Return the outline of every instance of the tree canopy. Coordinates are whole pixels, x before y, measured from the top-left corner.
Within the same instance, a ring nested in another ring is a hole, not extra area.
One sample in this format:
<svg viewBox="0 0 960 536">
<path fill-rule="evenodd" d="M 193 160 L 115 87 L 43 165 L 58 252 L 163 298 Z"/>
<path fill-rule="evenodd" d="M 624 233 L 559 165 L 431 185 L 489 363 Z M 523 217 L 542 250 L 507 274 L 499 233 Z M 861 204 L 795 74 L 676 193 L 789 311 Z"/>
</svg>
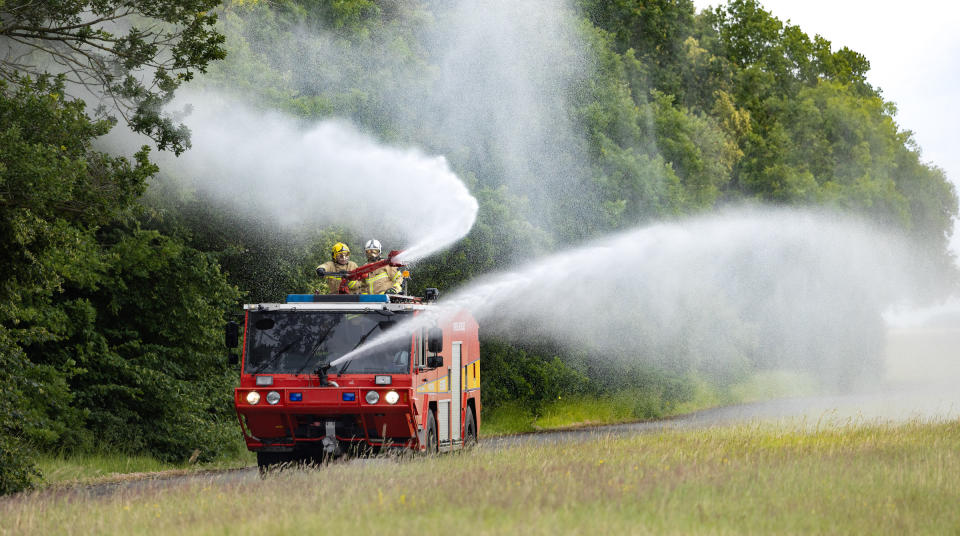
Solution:
<svg viewBox="0 0 960 536">
<path fill-rule="evenodd" d="M 38 2 L 31 0 L 4 0 L 0 5 L 0 77 L 10 84 L 20 84 L 26 75 L 34 79 L 46 74 L 63 74 L 66 88 L 74 98 L 90 93 L 103 107 L 97 114 L 118 113 L 134 131 L 149 135 L 160 149 L 171 149 L 179 153 L 189 146 L 189 132 L 162 108 L 171 101 L 175 89 L 194 77 L 195 72 L 205 72 L 208 63 L 225 57 L 224 36 L 215 30 L 217 15 L 212 10 L 220 4 L 220 0 L 57 0 Z"/>
<path fill-rule="evenodd" d="M 159 148 L 180 152 L 189 146 L 189 132 L 162 109 L 178 86 L 224 55 L 223 36 L 215 31 L 217 1 L 41 1 L 0 1 L 0 247 L 4 272 L 0 289 L 0 378 L 8 395 L 0 404 L 0 493 L 21 489 L 38 477 L 29 460 L 36 449 L 60 452 L 106 449 L 147 452 L 174 460 L 200 445 L 223 445 L 225 405 L 217 403 L 219 394 L 232 383 L 214 349 L 224 314 L 240 295 L 223 277 L 214 256 L 186 246 L 180 239 L 142 228 L 140 199 L 156 169 L 145 146 L 128 158 L 93 149 L 94 142 L 111 130 L 118 113 L 134 131 L 149 135 Z M 92 113 L 80 96 L 100 104 Z M 216 455 L 217 447 L 202 456 Z"/>
</svg>

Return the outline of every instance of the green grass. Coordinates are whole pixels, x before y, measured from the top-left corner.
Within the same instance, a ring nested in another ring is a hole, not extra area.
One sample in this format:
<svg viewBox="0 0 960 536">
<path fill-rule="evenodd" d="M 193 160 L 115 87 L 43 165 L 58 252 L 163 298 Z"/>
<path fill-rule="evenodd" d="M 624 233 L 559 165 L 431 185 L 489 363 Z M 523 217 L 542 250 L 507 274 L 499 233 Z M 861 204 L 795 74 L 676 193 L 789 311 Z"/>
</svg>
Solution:
<svg viewBox="0 0 960 536">
<path fill-rule="evenodd" d="M 766 371 L 753 374 L 743 381 L 728 388 L 724 401 L 726 404 L 750 402 L 788 397 L 810 396 L 818 393 L 817 381 L 808 375 L 790 371 Z"/>
<path fill-rule="evenodd" d="M 527 409 L 516 403 L 508 403 L 496 408 L 483 408 L 480 432 L 481 437 L 487 436 L 520 433 L 533 431 L 534 415 Z"/>
<path fill-rule="evenodd" d="M 236 482 L 209 478 L 152 490 L 137 488 L 102 497 L 49 492 L 0 500 L 0 534 L 228 534 L 374 532 L 437 534 L 457 530 L 480 534 L 659 533 L 682 534 L 801 533 L 864 534 L 955 533 L 960 521 L 960 422 L 939 423 L 915 422 L 897 426 L 865 423 L 846 425 L 800 422 L 661 432 L 620 438 L 600 437 L 589 441 L 479 449 L 468 454 L 397 460 L 369 460 L 334 464 L 316 471 L 289 470 L 260 480 L 253 471 Z"/>
<path fill-rule="evenodd" d="M 802 396 L 814 394 L 817 386 L 811 378 L 793 372 L 771 371 L 755 374 L 741 382 L 720 390 L 705 381 L 696 382 L 692 399 L 676 404 L 666 404 L 648 392 L 640 390 L 627 390 L 601 397 L 579 396 L 561 397 L 544 405 L 538 417 L 531 409 L 516 403 L 507 403 L 497 408 L 484 408 L 481 436 L 523 433 L 552 429 L 560 429 L 638 421 L 681 415 L 713 407 L 791 396 Z"/>
<path fill-rule="evenodd" d="M 166 463 L 147 456 L 132 456 L 120 454 L 80 454 L 64 456 L 41 455 L 37 461 L 37 465 L 43 476 L 41 487 L 56 486 L 78 483 L 88 483 L 113 480 L 120 480 L 149 473 L 177 471 L 182 472 L 196 472 L 249 466 L 256 463 L 254 454 L 244 450 L 239 456 L 208 463 Z"/>
<path fill-rule="evenodd" d="M 601 397 L 579 396 L 561 397 L 544 405 L 538 417 L 531 409 L 515 402 L 507 403 L 493 409 L 485 408 L 481 428 L 481 435 L 485 436 L 524 433 L 553 429 L 562 429 L 629 422 L 681 414 L 713 406 L 714 399 L 698 399 L 667 410 L 661 409 L 659 400 L 651 399 L 648 394 L 638 391 L 625 391 Z"/>
</svg>

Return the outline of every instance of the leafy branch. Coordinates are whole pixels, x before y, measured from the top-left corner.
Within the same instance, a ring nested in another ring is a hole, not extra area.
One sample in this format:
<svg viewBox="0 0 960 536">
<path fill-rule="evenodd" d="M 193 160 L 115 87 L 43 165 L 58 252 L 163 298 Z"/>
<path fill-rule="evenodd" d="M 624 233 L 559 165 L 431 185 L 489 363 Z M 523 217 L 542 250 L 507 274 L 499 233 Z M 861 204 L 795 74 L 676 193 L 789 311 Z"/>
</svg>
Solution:
<svg viewBox="0 0 960 536">
<path fill-rule="evenodd" d="M 37 79 L 46 74 L 65 75 L 69 97 L 83 97 L 98 102 L 97 112 L 112 120 L 116 114 L 135 131 L 150 136 L 161 150 L 169 149 L 178 154 L 190 147 L 189 130 L 162 109 L 172 100 L 175 90 L 184 82 L 191 80 L 196 72 L 205 72 L 209 62 L 225 58 L 224 37 L 214 29 L 217 17 L 211 10 L 219 5 L 220 0 L 15 0 L 0 1 L 0 79 L 8 81 L 12 89 L 28 79 Z"/>
</svg>

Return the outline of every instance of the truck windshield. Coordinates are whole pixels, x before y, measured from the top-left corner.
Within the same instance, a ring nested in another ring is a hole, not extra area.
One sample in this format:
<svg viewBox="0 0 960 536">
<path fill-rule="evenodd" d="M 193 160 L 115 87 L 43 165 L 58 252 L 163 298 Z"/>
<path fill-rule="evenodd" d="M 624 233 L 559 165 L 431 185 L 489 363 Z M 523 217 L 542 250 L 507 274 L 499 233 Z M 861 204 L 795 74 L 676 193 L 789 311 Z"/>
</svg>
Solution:
<svg viewBox="0 0 960 536">
<path fill-rule="evenodd" d="M 407 315 L 402 313 L 387 316 L 376 312 L 357 313 L 303 311 L 250 311 L 247 338 L 248 347 L 244 372 L 248 374 L 268 373 L 273 374 L 312 374 L 322 364 L 331 362 L 389 330 Z M 408 373 L 410 369 L 411 336 L 400 336 L 361 352 L 347 362 L 329 370 L 329 374 L 338 374 L 340 369 L 346 367 L 348 373 Z"/>
</svg>

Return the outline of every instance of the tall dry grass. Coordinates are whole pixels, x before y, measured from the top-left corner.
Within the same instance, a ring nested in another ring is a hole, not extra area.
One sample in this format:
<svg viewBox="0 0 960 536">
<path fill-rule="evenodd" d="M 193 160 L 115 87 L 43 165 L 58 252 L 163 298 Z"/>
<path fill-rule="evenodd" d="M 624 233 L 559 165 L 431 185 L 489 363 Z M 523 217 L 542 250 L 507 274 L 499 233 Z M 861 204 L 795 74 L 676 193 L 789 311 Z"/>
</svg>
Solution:
<svg viewBox="0 0 960 536">
<path fill-rule="evenodd" d="M 812 426 L 808 423 L 760 424 L 615 437 L 595 437 L 590 440 L 479 449 L 467 454 L 402 460 L 378 459 L 333 464 L 315 471 L 289 470 L 261 479 L 252 471 L 237 477 L 212 477 L 185 483 L 128 488 L 102 496 L 90 491 L 49 491 L 0 500 L 0 534 L 208 534 L 361 533 L 436 534 L 466 531 L 476 534 L 813 533 L 952 533 L 960 527 L 960 422 L 915 422 L 901 425 L 861 424 Z"/>
</svg>

